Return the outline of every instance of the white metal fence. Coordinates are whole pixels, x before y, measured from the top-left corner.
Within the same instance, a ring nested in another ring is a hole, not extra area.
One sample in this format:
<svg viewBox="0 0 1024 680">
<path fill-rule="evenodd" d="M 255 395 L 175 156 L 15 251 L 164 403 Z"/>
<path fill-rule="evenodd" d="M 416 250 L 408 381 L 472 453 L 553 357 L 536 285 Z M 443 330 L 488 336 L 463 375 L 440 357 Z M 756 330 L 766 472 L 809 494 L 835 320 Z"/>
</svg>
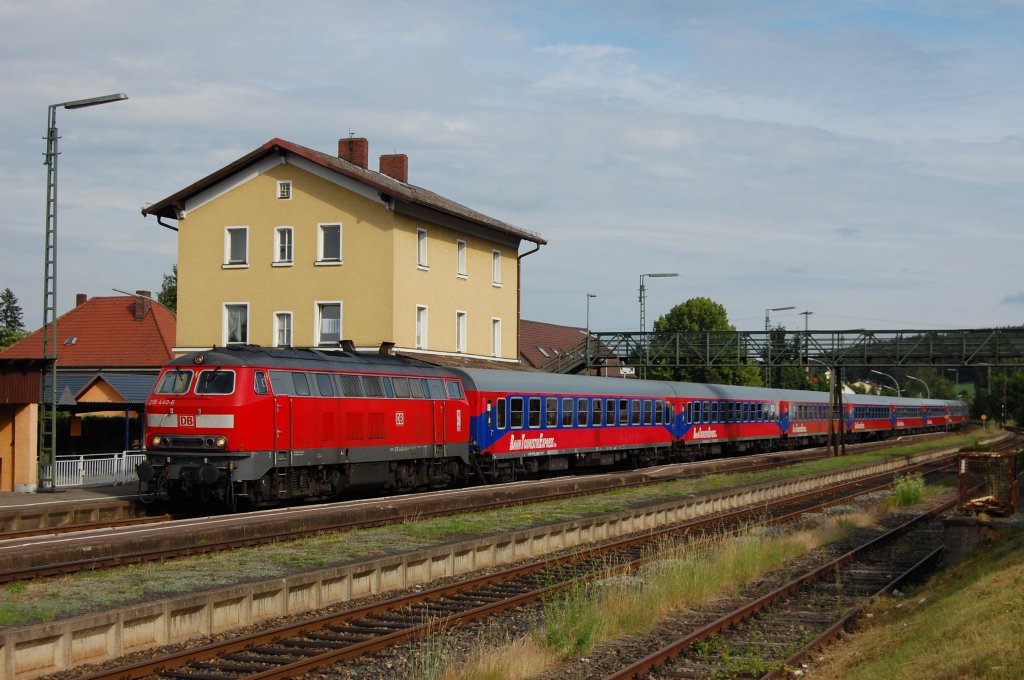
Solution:
<svg viewBox="0 0 1024 680">
<path fill-rule="evenodd" d="M 137 481 L 135 466 L 144 459 L 144 452 L 137 450 L 130 450 L 116 453 L 88 454 L 74 456 L 57 456 L 54 482 L 56 488 L 112 485 L 133 483 Z"/>
</svg>

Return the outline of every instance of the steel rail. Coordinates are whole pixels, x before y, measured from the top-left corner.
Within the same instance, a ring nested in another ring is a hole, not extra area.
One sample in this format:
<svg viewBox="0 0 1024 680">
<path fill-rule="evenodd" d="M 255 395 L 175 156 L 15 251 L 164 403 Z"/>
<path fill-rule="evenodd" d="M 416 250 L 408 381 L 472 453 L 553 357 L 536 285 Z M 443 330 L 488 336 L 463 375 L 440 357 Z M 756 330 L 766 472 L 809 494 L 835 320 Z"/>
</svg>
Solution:
<svg viewBox="0 0 1024 680">
<path fill-rule="evenodd" d="M 901 534 L 914 525 L 948 510 L 955 505 L 955 500 L 951 500 L 915 517 L 853 550 L 794 579 L 773 591 L 750 602 L 614 673 L 605 676 L 604 680 L 623 680 L 641 678 L 678 655 L 694 643 L 705 639 L 721 631 L 736 625 L 799 589 L 832 573 L 867 551 Z"/>
</svg>

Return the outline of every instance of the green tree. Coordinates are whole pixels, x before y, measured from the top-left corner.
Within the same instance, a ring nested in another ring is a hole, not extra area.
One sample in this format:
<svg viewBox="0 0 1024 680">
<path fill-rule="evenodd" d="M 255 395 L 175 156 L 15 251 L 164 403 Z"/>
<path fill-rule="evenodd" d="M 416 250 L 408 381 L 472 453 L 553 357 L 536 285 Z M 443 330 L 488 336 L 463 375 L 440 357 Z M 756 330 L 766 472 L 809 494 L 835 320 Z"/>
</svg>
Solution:
<svg viewBox="0 0 1024 680">
<path fill-rule="evenodd" d="M 650 354 L 661 358 L 654 361 L 667 365 L 652 369 L 651 376 L 658 379 L 695 382 L 740 385 L 761 385 L 760 372 L 756 366 L 736 366 L 735 327 L 730 324 L 725 307 L 707 297 L 695 297 L 677 305 L 654 322 L 653 329 L 657 335 L 651 342 L 653 349 Z M 668 365 L 674 356 L 672 349 L 679 333 L 684 340 L 689 333 L 690 345 L 708 351 L 711 365 L 691 368 L 681 368 Z M 709 335 L 707 331 L 717 331 L 722 333 Z"/>
<path fill-rule="evenodd" d="M 172 273 L 163 275 L 162 287 L 157 296 L 157 301 L 159 302 L 172 312 L 176 314 L 177 298 L 177 264 L 172 266 Z"/>
<path fill-rule="evenodd" d="M 21 339 L 27 334 L 23 322 L 23 313 L 16 296 L 10 288 L 5 288 L 0 294 L 0 348 L 6 347 Z"/>
</svg>

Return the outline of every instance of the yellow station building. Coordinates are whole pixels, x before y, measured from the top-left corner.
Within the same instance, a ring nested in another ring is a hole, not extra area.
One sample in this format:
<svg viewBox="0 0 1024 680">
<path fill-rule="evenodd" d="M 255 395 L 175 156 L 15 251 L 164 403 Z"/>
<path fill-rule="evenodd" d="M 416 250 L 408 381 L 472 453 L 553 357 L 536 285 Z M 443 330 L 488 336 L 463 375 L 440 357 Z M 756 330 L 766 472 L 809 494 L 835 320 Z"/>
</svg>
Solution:
<svg viewBox="0 0 1024 680">
<path fill-rule="evenodd" d="M 374 349 L 389 341 L 401 352 L 517 360 L 520 260 L 547 242 L 539 235 L 482 214 L 408 182 L 408 157 L 403 154 L 382 155 L 378 172 L 368 169 L 368 140 L 361 138 L 342 138 L 336 157 L 277 138 L 190 186 L 144 209 L 142 214 L 156 216 L 160 225 L 178 230 L 178 292 L 176 353 L 243 342 L 267 346 L 336 347 L 345 339 L 361 349 Z M 523 241 L 534 246 L 520 254 Z"/>
</svg>

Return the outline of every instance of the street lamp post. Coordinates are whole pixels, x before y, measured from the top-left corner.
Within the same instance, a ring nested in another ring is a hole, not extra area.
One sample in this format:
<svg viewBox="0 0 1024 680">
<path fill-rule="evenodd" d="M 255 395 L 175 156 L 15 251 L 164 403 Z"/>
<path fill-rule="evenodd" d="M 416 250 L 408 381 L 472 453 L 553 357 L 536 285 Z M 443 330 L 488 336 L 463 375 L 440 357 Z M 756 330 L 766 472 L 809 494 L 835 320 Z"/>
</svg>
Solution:
<svg viewBox="0 0 1024 680">
<path fill-rule="evenodd" d="M 586 354 L 585 359 L 587 372 L 589 376 L 590 370 L 590 323 L 589 319 L 590 315 L 590 300 L 597 297 L 597 295 L 588 292 L 586 302 Z"/>
<path fill-rule="evenodd" d="M 777 311 L 794 310 L 796 306 L 782 306 L 784 307 L 766 308 L 765 312 L 766 354 L 766 374 L 765 383 L 766 387 L 771 387 L 771 348 L 770 325 L 770 313 Z"/>
<path fill-rule="evenodd" d="M 645 363 L 644 361 L 643 377 L 646 377 L 647 364 L 649 363 L 648 346 L 645 335 L 646 331 L 645 303 L 646 293 L 644 282 L 645 277 L 655 278 L 678 277 L 679 273 L 647 273 L 640 276 L 639 296 L 640 310 L 641 336 L 641 341 L 643 344 Z"/>
<path fill-rule="evenodd" d="M 893 381 L 898 397 L 901 397 L 901 391 L 897 381 L 894 377 L 886 373 L 877 370 L 871 369 L 870 373 L 874 373 L 888 378 Z"/>
<path fill-rule="evenodd" d="M 108 95 L 53 104 L 48 107 L 48 126 L 46 138 L 47 144 L 43 162 L 47 167 L 46 222 L 44 261 L 43 323 L 42 330 L 42 358 L 48 365 L 41 375 L 40 389 L 42 409 L 39 416 L 38 459 L 38 474 L 37 485 L 39 491 L 55 491 L 57 377 L 57 332 L 56 309 L 57 255 L 57 168 L 59 135 L 56 125 L 56 112 L 58 108 L 77 109 L 124 100 L 128 98 L 126 94 L 117 93 Z M 50 377 L 49 386 L 45 385 L 47 373 Z"/>
<path fill-rule="evenodd" d="M 930 388 L 928 384 L 923 380 L 914 376 L 907 374 L 906 377 L 921 383 L 925 386 L 926 390 L 926 398 L 930 399 Z"/>
</svg>

